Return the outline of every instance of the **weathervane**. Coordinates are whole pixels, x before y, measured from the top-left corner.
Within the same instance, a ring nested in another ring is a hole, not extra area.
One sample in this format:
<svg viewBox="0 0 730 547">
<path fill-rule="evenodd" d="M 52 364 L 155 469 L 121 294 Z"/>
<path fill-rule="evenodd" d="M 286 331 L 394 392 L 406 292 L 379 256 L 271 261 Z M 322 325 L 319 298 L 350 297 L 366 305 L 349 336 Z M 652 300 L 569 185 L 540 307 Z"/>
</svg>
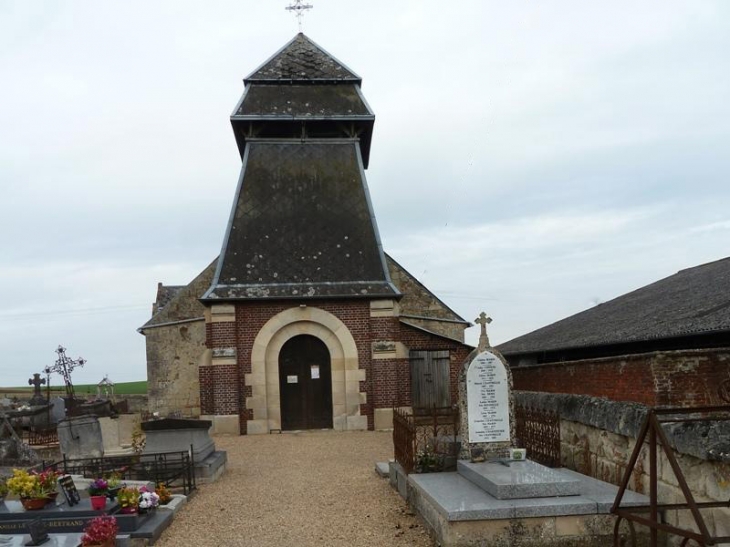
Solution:
<svg viewBox="0 0 730 547">
<path fill-rule="evenodd" d="M 302 31 L 302 19 L 305 14 L 305 12 L 313 8 L 313 4 L 304 4 L 302 0 L 292 0 L 292 4 L 285 8 L 286 10 L 295 12 L 295 14 L 298 20 L 299 30 L 300 34 Z"/>
</svg>

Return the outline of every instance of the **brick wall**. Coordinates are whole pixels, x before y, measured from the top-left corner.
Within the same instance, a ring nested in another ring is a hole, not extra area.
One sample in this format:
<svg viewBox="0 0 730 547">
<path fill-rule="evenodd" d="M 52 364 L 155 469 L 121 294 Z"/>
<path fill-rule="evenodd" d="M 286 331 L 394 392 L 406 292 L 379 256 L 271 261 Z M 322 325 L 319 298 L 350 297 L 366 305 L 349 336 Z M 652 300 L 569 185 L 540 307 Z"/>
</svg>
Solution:
<svg viewBox="0 0 730 547">
<path fill-rule="evenodd" d="M 653 406 L 691 406 L 724 404 L 717 392 L 722 382 L 730 380 L 730 348 L 716 349 L 660 352 L 523 367 L 512 368 L 515 389 L 519 390 L 592 395 L 619 401 L 631 401 Z"/>
<path fill-rule="evenodd" d="M 238 413 L 241 402 L 238 387 L 238 367 L 234 365 L 217 365 L 200 367 L 199 372 L 201 413 L 212 415 L 229 415 Z"/>
<path fill-rule="evenodd" d="M 360 391 L 367 393 L 367 403 L 359 406 L 361 415 L 367 416 L 369 430 L 374 428 L 374 409 L 411 405 L 410 368 L 408 359 L 372 359 L 372 341 L 401 341 L 410 349 L 451 350 L 451 383 L 452 403 L 457 401 L 459 371 L 471 348 L 455 341 L 438 337 L 400 323 L 396 317 L 370 317 L 370 301 L 357 299 L 346 301 L 307 301 L 308 306 L 320 308 L 336 316 L 346 325 L 354 339 L 358 350 L 359 368 L 366 370 L 366 380 L 360 384 Z M 300 303 L 299 302 L 242 302 L 236 304 L 235 323 L 210 323 L 206 324 L 207 344 L 211 349 L 236 347 L 238 365 L 218 365 L 200 368 L 201 410 L 202 414 L 236 414 L 240 416 L 241 434 L 247 433 L 247 421 L 253 418 L 245 407 L 246 397 L 252 397 L 252 388 L 245 384 L 245 374 L 251 373 L 251 356 L 254 340 L 266 322 L 277 314 Z"/>
</svg>

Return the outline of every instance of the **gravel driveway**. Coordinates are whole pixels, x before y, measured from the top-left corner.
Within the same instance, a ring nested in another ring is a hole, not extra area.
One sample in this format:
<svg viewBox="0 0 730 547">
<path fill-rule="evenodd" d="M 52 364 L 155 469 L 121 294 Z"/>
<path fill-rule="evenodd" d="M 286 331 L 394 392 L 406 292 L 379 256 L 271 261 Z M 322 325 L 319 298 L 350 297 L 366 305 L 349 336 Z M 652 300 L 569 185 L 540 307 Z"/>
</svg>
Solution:
<svg viewBox="0 0 730 547">
<path fill-rule="evenodd" d="M 228 470 L 216 483 L 200 486 L 156 544 L 161 547 L 186 546 L 345 546 L 349 547 L 370 546 L 434 547 L 428 534 L 395 491 L 374 473 L 374 463 L 392 458 L 392 438 L 389 432 L 350 432 L 314 431 L 298 433 L 215 438 L 216 447 L 228 452 Z"/>
</svg>

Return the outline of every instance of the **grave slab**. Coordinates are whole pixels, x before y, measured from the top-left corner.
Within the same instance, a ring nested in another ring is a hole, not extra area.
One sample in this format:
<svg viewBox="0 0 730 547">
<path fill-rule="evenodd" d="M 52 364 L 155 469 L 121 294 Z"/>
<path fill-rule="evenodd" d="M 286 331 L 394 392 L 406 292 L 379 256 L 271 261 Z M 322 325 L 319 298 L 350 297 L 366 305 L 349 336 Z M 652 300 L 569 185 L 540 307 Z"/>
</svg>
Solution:
<svg viewBox="0 0 730 547">
<path fill-rule="evenodd" d="M 49 534 L 49 540 L 42 544 L 45 547 L 76 547 L 81 544 L 82 533 L 73 533 L 69 534 Z M 24 535 L 18 534 L 16 535 L 6 535 L 0 536 L 0 547 L 20 547 L 24 546 L 31 541 L 30 535 Z"/>
<path fill-rule="evenodd" d="M 565 473 L 560 469 L 552 469 L 532 461 L 510 461 L 508 466 L 492 462 L 475 463 L 466 461 L 457 461 L 457 470 L 459 474 L 484 490 L 497 499 L 513 499 L 536 498 L 563 496 L 574 496 L 579 494 L 581 481 L 575 477 Z"/>
<path fill-rule="evenodd" d="M 375 471 L 379 477 L 384 478 L 389 477 L 389 462 L 377 462 L 375 465 Z"/>
<path fill-rule="evenodd" d="M 409 475 L 408 481 L 419 493 L 422 497 L 427 498 L 436 509 L 440 513 L 449 521 L 483 520 L 593 514 L 597 513 L 597 505 L 595 501 L 585 496 L 575 496 L 551 498 L 517 499 L 500 500 L 493 497 L 481 488 L 457 473 L 416 474 Z"/>
</svg>

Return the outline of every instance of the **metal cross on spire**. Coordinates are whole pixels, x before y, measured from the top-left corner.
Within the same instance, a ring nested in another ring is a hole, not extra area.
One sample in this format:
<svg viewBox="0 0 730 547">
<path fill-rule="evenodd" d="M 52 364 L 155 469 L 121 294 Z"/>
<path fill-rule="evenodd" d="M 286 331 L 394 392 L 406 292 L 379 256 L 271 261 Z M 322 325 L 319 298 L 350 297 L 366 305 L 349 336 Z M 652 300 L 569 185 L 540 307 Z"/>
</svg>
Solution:
<svg viewBox="0 0 730 547">
<path fill-rule="evenodd" d="M 313 4 L 307 4 L 303 3 L 303 0 L 292 0 L 292 4 L 285 8 L 286 10 L 294 12 L 298 20 L 299 30 L 300 34 L 302 31 L 302 19 L 306 12 L 307 11 L 313 8 Z"/>
<path fill-rule="evenodd" d="M 488 317 L 485 312 L 481 312 L 479 316 L 474 322 L 481 326 L 481 331 L 479 339 L 478 349 L 479 353 L 484 351 L 490 347 L 488 336 L 486 330 L 486 325 L 492 323 L 492 318 Z"/>
</svg>

